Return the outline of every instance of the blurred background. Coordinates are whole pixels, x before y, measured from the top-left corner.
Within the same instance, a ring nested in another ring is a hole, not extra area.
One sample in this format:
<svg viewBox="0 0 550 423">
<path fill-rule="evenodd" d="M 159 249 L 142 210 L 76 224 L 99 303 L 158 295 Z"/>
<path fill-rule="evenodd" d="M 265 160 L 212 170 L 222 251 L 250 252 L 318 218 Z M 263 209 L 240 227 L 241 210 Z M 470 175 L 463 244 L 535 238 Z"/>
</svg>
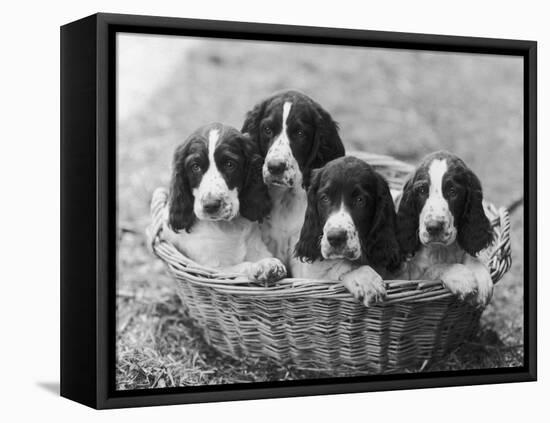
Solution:
<svg viewBox="0 0 550 423">
<path fill-rule="evenodd" d="M 365 48 L 222 40 L 186 37 L 119 34 L 117 41 L 117 153 L 118 167 L 117 182 L 119 237 L 117 291 L 117 389 L 131 389 L 322 377 L 330 375 L 297 370 L 262 360 L 247 364 L 219 356 L 204 343 L 198 330 L 192 326 L 176 295 L 174 281 L 167 275 L 163 264 L 147 250 L 143 231 L 150 222 L 149 203 L 155 187 L 168 185 L 173 151 L 195 128 L 217 120 L 240 129 L 245 114 L 254 104 L 275 91 L 287 88 L 299 89 L 318 101 L 340 123 L 342 139 L 348 151 L 361 150 L 390 155 L 416 165 L 430 151 L 446 149 L 461 156 L 481 179 L 486 199 L 498 206 L 507 206 L 523 196 L 523 60 L 515 57 Z M 480 334 L 444 360 L 421 368 L 426 371 L 521 366 L 523 361 L 523 211 L 521 205 L 512 215 L 512 268 L 497 285 L 493 299 L 484 313 Z"/>
</svg>

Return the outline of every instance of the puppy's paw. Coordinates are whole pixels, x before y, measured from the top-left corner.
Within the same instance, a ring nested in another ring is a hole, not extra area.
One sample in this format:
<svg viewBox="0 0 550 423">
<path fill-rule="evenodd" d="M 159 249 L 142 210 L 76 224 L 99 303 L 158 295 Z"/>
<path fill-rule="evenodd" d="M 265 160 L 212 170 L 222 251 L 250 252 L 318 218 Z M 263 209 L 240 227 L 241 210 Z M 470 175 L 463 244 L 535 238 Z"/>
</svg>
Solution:
<svg viewBox="0 0 550 423">
<path fill-rule="evenodd" d="M 251 267 L 249 268 L 248 275 L 250 279 L 259 282 L 268 283 L 272 283 L 284 278 L 287 274 L 286 269 L 284 265 L 279 259 L 273 258 L 266 258 L 253 263 Z"/>
<path fill-rule="evenodd" d="M 477 280 L 477 295 L 476 299 L 477 303 L 480 307 L 486 306 L 490 301 L 492 297 L 493 289 L 493 282 L 490 275 L 489 271 L 485 268 L 481 268 L 474 273 Z"/>
<path fill-rule="evenodd" d="M 463 300 L 476 293 L 478 287 L 474 273 L 464 265 L 460 264 L 455 264 L 441 274 L 441 279 L 444 285 L 456 296 L 460 299 Z"/>
<path fill-rule="evenodd" d="M 343 275 L 341 278 L 342 283 L 355 298 L 360 301 L 366 306 L 372 305 L 374 303 L 383 300 L 386 294 L 385 286 L 382 277 L 374 270 L 369 266 L 362 266 L 357 269 L 351 271 Z"/>
</svg>

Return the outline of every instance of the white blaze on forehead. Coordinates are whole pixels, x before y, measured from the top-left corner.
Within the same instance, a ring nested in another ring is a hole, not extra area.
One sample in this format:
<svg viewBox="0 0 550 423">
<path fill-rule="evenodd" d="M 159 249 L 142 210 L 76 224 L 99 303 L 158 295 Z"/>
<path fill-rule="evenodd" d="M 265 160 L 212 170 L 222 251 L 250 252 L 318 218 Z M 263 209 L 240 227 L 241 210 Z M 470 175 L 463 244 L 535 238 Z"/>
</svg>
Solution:
<svg viewBox="0 0 550 423">
<path fill-rule="evenodd" d="M 195 197 L 202 200 L 209 194 L 216 195 L 223 191 L 225 186 L 225 190 L 227 190 L 227 186 L 222 176 L 217 168 L 215 161 L 214 154 L 220 133 L 219 129 L 211 129 L 208 134 L 208 154 L 209 162 L 207 170 L 204 174 L 198 187 L 194 189 Z"/>
<path fill-rule="evenodd" d="M 443 198 L 443 189 L 442 187 L 444 174 L 446 173 L 447 169 L 447 164 L 445 159 L 441 160 L 435 160 L 431 163 L 429 171 L 430 183 L 430 197 L 434 196 L 437 197 Z"/>
<path fill-rule="evenodd" d="M 208 138 L 208 150 L 210 167 L 214 165 L 215 165 L 214 157 L 214 153 L 216 145 L 219 139 L 219 130 L 217 129 L 213 129 L 209 131 Z"/>
<path fill-rule="evenodd" d="M 285 102 L 283 105 L 282 119 L 281 126 L 281 131 L 276 140 L 270 149 L 267 155 L 274 150 L 280 150 L 279 153 L 284 153 L 283 149 L 288 149 L 291 155 L 290 146 L 290 141 L 288 137 L 287 130 L 287 123 L 291 108 L 292 108 L 292 102 Z"/>
<path fill-rule="evenodd" d="M 223 178 L 218 169 L 215 162 L 214 154 L 219 137 L 220 133 L 218 129 L 211 129 L 208 134 L 208 153 L 209 163 L 208 168 L 202 179 L 201 184 L 204 182 L 213 180 Z"/>
<path fill-rule="evenodd" d="M 341 202 L 339 210 L 332 213 L 327 220 L 325 224 L 325 229 L 356 229 L 352 218 L 345 206 L 343 200 Z"/>
<path fill-rule="evenodd" d="M 288 116 L 289 116 L 292 105 L 292 103 L 290 102 L 285 102 L 283 106 L 282 126 L 283 128 L 282 132 L 286 134 L 287 124 Z"/>
</svg>

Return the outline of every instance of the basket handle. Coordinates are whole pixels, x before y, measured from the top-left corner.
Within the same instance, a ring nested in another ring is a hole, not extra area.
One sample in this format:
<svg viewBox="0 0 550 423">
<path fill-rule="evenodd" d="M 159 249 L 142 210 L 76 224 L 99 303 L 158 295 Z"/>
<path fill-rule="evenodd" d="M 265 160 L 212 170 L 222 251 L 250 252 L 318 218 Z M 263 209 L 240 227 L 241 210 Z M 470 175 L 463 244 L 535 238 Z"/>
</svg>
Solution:
<svg viewBox="0 0 550 423">
<path fill-rule="evenodd" d="M 147 230 L 147 243 L 152 252 L 155 253 L 155 249 L 154 246 L 161 232 L 166 221 L 166 206 L 169 196 L 168 191 L 164 188 L 156 188 L 153 194 L 150 206 L 150 210 L 152 221 Z"/>
<path fill-rule="evenodd" d="M 499 230 L 497 233 L 497 237 L 495 240 L 496 246 L 490 257 L 489 262 L 490 273 L 494 284 L 498 282 L 510 268 L 512 263 L 511 248 L 511 224 L 509 212 L 504 206 L 497 210 L 493 205 L 496 216 L 493 226 L 499 226 Z"/>
</svg>

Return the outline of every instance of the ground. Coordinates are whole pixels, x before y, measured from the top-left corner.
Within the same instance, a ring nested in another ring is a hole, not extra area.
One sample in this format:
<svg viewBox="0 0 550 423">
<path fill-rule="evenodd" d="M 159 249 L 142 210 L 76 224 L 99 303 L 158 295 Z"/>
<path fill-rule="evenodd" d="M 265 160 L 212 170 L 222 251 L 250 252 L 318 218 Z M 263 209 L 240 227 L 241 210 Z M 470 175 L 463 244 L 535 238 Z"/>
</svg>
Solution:
<svg viewBox="0 0 550 423">
<path fill-rule="evenodd" d="M 297 370 L 275 363 L 260 360 L 244 363 L 220 356 L 207 346 L 191 323 L 176 295 L 174 283 L 159 260 L 147 250 L 143 233 L 150 220 L 149 203 L 153 190 L 168 183 L 171 156 L 175 147 L 198 126 L 216 120 L 240 128 L 245 114 L 256 102 L 276 90 L 293 87 L 309 94 L 324 106 L 340 124 L 342 138 L 348 151 L 359 150 L 391 155 L 414 164 L 426 154 L 437 149 L 447 149 L 461 156 L 481 178 L 486 199 L 497 205 L 508 205 L 523 195 L 523 84 L 521 59 L 503 56 L 450 54 L 377 49 L 338 48 L 315 46 L 297 49 L 295 45 L 217 41 L 195 41 L 177 53 L 179 60 L 170 59 L 171 72 L 156 73 L 154 66 L 144 67 L 148 79 L 155 88 L 145 102 L 141 97 L 138 107 L 125 107 L 118 126 L 118 205 L 119 229 L 117 295 L 117 387 L 123 389 L 229 383 L 318 377 L 322 374 Z M 494 298 L 484 313 L 479 335 L 441 361 L 423 367 L 422 371 L 521 366 L 523 362 L 523 209 L 520 205 L 512 215 L 513 266 L 496 287 Z"/>
</svg>

